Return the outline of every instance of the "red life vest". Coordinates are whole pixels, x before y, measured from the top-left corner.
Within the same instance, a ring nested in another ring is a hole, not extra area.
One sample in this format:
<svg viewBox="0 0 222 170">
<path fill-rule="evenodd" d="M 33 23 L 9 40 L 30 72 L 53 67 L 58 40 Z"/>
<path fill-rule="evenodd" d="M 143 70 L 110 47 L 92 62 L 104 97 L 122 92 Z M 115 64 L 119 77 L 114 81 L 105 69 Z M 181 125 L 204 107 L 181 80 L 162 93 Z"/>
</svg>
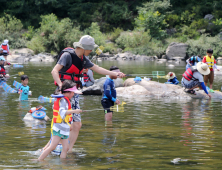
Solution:
<svg viewBox="0 0 222 170">
<path fill-rule="evenodd" d="M 61 56 L 64 52 L 68 52 L 71 56 L 72 61 L 69 61 L 73 64 L 68 68 L 64 67 L 59 71 L 59 76 L 61 81 L 67 80 L 71 80 L 76 83 L 77 83 L 77 86 L 82 88 L 82 84 L 79 78 L 83 76 L 82 73 L 84 66 L 85 68 L 86 61 L 85 56 L 82 56 L 81 60 L 75 53 L 74 49 L 70 47 L 68 47 L 61 51 L 61 52 L 58 57 L 58 61 L 59 60 Z M 56 85 L 57 85 L 56 81 L 55 84 Z"/>
<path fill-rule="evenodd" d="M 189 68 L 184 72 L 183 77 L 187 80 L 189 81 L 193 79 L 193 75 L 195 71 L 196 72 L 197 71 L 196 67 L 191 67 Z"/>
<path fill-rule="evenodd" d="M 88 75 L 86 74 L 88 73 L 85 73 L 83 74 L 84 82 L 88 82 L 90 79 Z"/>
<path fill-rule="evenodd" d="M 59 113 L 60 104 L 60 100 L 63 98 L 56 98 L 58 99 L 54 102 L 53 113 L 53 123 L 62 123 L 62 121 L 66 122 L 70 127 L 69 121 L 70 123 L 72 120 L 72 114 L 66 115 L 66 116 L 64 120 L 62 119 Z M 67 101 L 68 105 L 68 110 L 72 110 L 70 100 L 66 97 L 62 97 Z"/>
<path fill-rule="evenodd" d="M 8 49 L 8 45 L 6 44 L 1 44 L 1 47 L 2 49 L 7 51 L 7 53 L 9 53 Z"/>
<path fill-rule="evenodd" d="M 6 75 L 6 72 L 4 66 L 1 65 L 0 68 L 1 66 L 0 73 L 0 74 L 5 75 Z"/>
</svg>

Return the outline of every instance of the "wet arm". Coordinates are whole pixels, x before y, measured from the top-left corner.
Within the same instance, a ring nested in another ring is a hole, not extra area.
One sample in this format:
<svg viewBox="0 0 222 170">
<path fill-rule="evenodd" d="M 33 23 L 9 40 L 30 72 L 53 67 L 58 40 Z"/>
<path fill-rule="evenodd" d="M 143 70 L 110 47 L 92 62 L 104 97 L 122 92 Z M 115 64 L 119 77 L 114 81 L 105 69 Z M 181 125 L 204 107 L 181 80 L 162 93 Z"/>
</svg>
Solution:
<svg viewBox="0 0 222 170">
<path fill-rule="evenodd" d="M 204 90 L 207 95 L 208 93 L 208 92 L 204 83 L 205 82 L 201 82 L 201 86 L 203 90 Z"/>
<path fill-rule="evenodd" d="M 62 83 L 59 77 L 59 70 L 60 70 L 64 67 L 62 65 L 58 64 L 56 64 L 51 73 L 53 77 L 53 78 L 61 89 Z"/>
</svg>

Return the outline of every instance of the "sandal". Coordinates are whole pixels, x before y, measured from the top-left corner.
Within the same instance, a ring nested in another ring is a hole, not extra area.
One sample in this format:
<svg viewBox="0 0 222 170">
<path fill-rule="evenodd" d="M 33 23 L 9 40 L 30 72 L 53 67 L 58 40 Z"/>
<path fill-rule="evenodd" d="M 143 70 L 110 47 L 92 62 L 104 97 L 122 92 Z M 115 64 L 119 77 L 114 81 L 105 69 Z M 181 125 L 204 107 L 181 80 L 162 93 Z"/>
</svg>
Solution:
<svg viewBox="0 0 222 170">
<path fill-rule="evenodd" d="M 186 93 L 190 93 L 191 94 L 196 95 L 195 91 L 193 90 L 187 90 Z"/>
</svg>

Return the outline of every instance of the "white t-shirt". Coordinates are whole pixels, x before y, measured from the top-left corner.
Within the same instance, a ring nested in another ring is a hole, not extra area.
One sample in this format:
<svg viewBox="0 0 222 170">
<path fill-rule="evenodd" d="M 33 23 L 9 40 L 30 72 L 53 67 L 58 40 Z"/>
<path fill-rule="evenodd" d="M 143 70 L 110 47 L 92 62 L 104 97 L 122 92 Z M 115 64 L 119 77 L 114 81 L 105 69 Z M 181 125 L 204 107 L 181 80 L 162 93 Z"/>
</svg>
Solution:
<svg viewBox="0 0 222 170">
<path fill-rule="evenodd" d="M 201 74 L 197 71 L 193 73 L 193 78 L 197 79 L 200 83 L 204 82 L 203 75 Z M 189 84 L 193 82 L 194 81 L 196 80 L 193 80 L 193 79 L 189 81 L 187 80 L 183 77 L 182 82 L 183 80 L 184 84 Z"/>
</svg>

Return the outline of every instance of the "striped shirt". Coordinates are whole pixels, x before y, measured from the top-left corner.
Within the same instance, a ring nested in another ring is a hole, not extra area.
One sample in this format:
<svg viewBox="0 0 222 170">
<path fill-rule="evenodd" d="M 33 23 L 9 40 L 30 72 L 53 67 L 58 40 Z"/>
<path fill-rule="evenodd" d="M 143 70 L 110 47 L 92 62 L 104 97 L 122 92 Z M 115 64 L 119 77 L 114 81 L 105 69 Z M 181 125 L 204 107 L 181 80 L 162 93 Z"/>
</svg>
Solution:
<svg viewBox="0 0 222 170">
<path fill-rule="evenodd" d="M 53 123 L 53 128 L 51 128 L 57 132 L 60 130 L 60 134 L 68 136 L 70 132 L 70 127 L 67 123 L 63 122 L 61 123 Z M 62 119 L 65 119 L 66 115 L 65 114 L 68 110 L 68 105 L 67 101 L 63 98 L 60 100 L 60 104 L 59 113 Z"/>
</svg>

